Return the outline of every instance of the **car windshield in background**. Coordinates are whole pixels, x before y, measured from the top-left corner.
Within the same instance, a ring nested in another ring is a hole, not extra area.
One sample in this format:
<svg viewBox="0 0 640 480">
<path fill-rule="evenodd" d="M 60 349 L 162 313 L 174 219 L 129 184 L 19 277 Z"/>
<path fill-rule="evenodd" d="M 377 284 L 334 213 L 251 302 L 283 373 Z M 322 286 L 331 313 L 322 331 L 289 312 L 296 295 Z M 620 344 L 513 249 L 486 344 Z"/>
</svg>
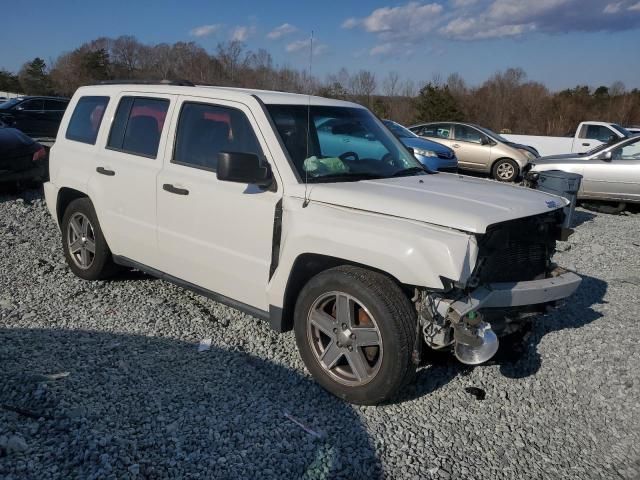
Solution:
<svg viewBox="0 0 640 480">
<path fill-rule="evenodd" d="M 10 99 L 2 103 L 0 103 L 0 109 L 8 109 L 12 107 L 21 101 L 21 99 L 13 98 L 14 99 Z"/>
<path fill-rule="evenodd" d="M 490 137 L 503 143 L 508 143 L 506 144 L 513 143 L 496 133 L 489 129 L 483 127 L 477 126 L 475 127 L 477 128 Z"/>
<path fill-rule="evenodd" d="M 612 127 L 626 137 L 630 137 L 634 135 L 629 131 L 623 127 L 616 124 L 612 124 Z"/>
<path fill-rule="evenodd" d="M 361 108 L 295 105 L 266 105 L 297 172 L 301 178 L 311 182 L 357 181 L 364 179 L 374 179 L 426 173 L 421 165 L 396 138 L 380 125 L 375 117 L 368 111 Z"/>
<path fill-rule="evenodd" d="M 399 138 L 420 138 L 415 133 L 404 127 L 392 121 L 387 120 L 383 120 L 383 122 L 388 129 L 395 135 Z"/>
</svg>

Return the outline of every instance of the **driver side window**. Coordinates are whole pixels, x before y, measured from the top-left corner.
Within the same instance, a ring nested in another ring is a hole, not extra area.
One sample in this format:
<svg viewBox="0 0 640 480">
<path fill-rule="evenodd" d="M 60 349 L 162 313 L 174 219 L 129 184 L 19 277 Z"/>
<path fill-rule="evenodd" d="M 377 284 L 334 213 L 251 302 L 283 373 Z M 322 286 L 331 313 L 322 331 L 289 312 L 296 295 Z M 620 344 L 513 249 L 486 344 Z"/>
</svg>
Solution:
<svg viewBox="0 0 640 480">
<path fill-rule="evenodd" d="M 640 139 L 628 144 L 623 147 L 614 149 L 612 157 L 616 160 L 640 160 Z"/>
<path fill-rule="evenodd" d="M 482 143 L 482 134 L 477 130 L 471 127 L 464 125 L 455 125 L 455 139 L 457 140 L 469 142 L 478 144 Z"/>
</svg>

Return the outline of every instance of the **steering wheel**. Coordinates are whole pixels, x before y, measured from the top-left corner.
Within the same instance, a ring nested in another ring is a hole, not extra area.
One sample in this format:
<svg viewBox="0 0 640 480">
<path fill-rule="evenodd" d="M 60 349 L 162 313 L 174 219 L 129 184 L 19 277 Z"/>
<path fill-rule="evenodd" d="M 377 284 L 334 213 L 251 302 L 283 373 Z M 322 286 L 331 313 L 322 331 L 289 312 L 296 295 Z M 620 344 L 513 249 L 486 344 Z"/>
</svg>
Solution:
<svg viewBox="0 0 640 480">
<path fill-rule="evenodd" d="M 350 158 L 354 161 L 359 161 L 359 157 L 357 153 L 352 151 L 348 151 L 340 155 L 339 158 L 344 161 Z"/>
<path fill-rule="evenodd" d="M 381 158 L 382 162 L 391 167 L 397 167 L 396 162 L 392 154 L 391 153 L 387 153 Z"/>
</svg>

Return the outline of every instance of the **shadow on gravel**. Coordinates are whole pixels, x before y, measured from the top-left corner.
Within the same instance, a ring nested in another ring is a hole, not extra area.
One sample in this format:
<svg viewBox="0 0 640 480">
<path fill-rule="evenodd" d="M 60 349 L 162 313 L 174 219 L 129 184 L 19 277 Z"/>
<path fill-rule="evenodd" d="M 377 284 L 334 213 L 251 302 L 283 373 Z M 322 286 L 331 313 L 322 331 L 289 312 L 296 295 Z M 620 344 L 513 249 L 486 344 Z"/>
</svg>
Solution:
<svg viewBox="0 0 640 480">
<path fill-rule="evenodd" d="M 18 198 L 22 198 L 26 201 L 31 201 L 37 199 L 44 199 L 43 185 L 42 182 L 29 182 L 17 184 L 17 183 L 0 183 L 0 203 L 16 200 Z"/>
<path fill-rule="evenodd" d="M 137 473 L 143 478 L 189 477 L 216 478 L 336 478 L 361 479 L 379 478 L 382 474 L 372 443 L 356 412 L 347 404 L 331 396 L 310 380 L 291 370 L 244 353 L 214 348 L 198 354 L 196 345 L 169 339 L 85 331 L 0 329 L 0 436 L 21 433 L 29 446 L 24 456 L 0 451 L 0 478 L 41 478 L 54 470 L 56 478 L 127 478 Z M 286 412 L 320 435 L 316 436 L 284 416 Z M 49 375 L 70 372 L 57 378 Z"/>
<path fill-rule="evenodd" d="M 575 228 L 589 221 L 593 220 L 597 216 L 593 213 L 581 210 L 575 210 L 572 218 L 571 227 Z"/>
<path fill-rule="evenodd" d="M 448 383 L 458 375 L 465 375 L 473 369 L 493 365 L 499 365 L 501 374 L 509 378 L 523 378 L 536 374 L 541 365 L 541 357 L 537 350 L 538 345 L 546 334 L 567 329 L 582 327 L 601 317 L 602 314 L 594 310 L 593 306 L 604 302 L 603 298 L 607 290 L 607 283 L 594 277 L 582 276 L 582 283 L 577 292 L 567 300 L 566 305 L 548 315 L 537 318 L 521 332 L 500 338 L 500 346 L 496 355 L 488 363 L 475 367 L 467 366 L 457 361 L 451 352 L 425 351 L 426 366 L 419 371 L 415 385 L 407 387 L 406 393 L 398 400 L 402 401 L 430 394 Z"/>
</svg>

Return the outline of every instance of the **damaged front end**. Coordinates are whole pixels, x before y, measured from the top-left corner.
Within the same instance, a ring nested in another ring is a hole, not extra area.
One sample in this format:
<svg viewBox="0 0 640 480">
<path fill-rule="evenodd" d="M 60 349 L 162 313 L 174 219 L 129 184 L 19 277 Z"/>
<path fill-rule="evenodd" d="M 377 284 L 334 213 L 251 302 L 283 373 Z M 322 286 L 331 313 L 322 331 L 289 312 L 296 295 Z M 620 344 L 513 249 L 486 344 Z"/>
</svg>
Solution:
<svg viewBox="0 0 640 480">
<path fill-rule="evenodd" d="M 575 292 L 582 280 L 577 274 L 558 267 L 551 262 L 557 240 L 566 239 L 567 233 L 562 227 L 563 215 L 561 210 L 496 224 L 488 228 L 485 234 L 477 236 L 479 251 L 474 271 L 464 284 L 444 279 L 445 291 L 431 291 L 418 288 L 414 300 L 418 314 L 418 327 L 427 346 L 437 350 L 452 348 L 457 358 L 463 363 L 473 365 L 485 362 L 495 354 L 498 348 L 498 337 L 516 331 L 523 322 L 544 312 Z"/>
</svg>

